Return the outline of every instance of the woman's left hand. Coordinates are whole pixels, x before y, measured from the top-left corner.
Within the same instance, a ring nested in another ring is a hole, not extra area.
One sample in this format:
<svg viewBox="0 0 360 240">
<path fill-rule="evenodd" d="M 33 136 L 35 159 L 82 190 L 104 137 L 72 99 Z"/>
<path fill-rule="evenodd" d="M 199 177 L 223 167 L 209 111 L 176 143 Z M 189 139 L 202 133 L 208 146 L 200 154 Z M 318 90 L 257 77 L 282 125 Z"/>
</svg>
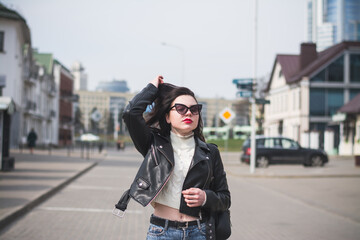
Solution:
<svg viewBox="0 0 360 240">
<path fill-rule="evenodd" d="M 206 198 L 206 192 L 198 188 L 191 188 L 183 191 L 182 192 L 188 207 L 195 207 L 202 206 Z"/>
</svg>

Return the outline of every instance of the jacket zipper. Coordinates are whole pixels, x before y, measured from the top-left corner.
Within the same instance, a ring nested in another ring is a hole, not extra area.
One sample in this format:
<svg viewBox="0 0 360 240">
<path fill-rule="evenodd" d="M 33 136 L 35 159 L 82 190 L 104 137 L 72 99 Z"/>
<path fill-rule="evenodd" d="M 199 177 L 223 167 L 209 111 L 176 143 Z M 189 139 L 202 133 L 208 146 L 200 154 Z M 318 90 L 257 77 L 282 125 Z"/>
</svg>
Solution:
<svg viewBox="0 0 360 240">
<path fill-rule="evenodd" d="M 156 166 L 158 166 L 159 165 L 155 154 L 154 146 L 152 144 L 152 152 L 153 156 Z"/>
<path fill-rule="evenodd" d="M 198 163 L 192 166 L 190 167 L 192 168 L 189 168 L 188 172 L 185 178 L 182 188 L 184 191 L 184 185 L 186 181 L 186 179 L 191 169 L 193 169 L 197 164 L 201 162 L 200 160 Z M 208 181 L 211 169 L 210 170 L 208 173 L 207 178 L 205 184 L 206 186 L 207 181 Z M 200 219 L 202 219 L 201 209 L 200 208 L 199 213 Z M 192 161 L 194 160 L 193 158 Z M 202 161 L 204 161 L 203 159 Z"/>
<path fill-rule="evenodd" d="M 165 182 L 159 190 L 155 195 L 146 206 L 148 206 L 158 195 L 164 187 L 169 180 L 173 172 L 173 170 L 172 170 L 167 178 Z M 160 151 L 165 157 L 169 163 L 173 166 L 173 165 L 166 155 L 165 153 L 158 149 L 158 151 Z"/>
</svg>

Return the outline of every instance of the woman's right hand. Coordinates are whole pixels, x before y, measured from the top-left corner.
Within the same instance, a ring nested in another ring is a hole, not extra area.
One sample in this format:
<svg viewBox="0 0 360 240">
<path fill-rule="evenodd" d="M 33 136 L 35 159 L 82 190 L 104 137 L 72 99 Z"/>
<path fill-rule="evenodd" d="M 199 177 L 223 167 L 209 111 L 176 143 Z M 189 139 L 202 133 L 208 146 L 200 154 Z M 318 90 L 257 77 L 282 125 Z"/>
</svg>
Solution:
<svg viewBox="0 0 360 240">
<path fill-rule="evenodd" d="M 153 80 L 150 82 L 156 87 L 158 87 L 158 85 L 164 83 L 163 78 L 164 77 L 160 75 L 158 76 Z"/>
</svg>

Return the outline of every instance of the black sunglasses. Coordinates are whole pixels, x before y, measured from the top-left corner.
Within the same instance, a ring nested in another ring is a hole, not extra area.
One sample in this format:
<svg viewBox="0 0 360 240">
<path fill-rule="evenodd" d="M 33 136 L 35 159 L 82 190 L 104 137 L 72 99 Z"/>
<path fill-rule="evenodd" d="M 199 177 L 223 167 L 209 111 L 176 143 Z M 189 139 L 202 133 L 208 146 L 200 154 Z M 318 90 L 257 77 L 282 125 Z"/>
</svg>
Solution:
<svg viewBox="0 0 360 240">
<path fill-rule="evenodd" d="M 169 111 L 175 108 L 178 113 L 182 115 L 185 115 L 190 109 L 190 111 L 193 115 L 197 115 L 201 112 L 202 106 L 201 104 L 191 105 L 193 106 L 188 107 L 185 105 L 176 103 L 175 105 L 171 107 Z"/>
</svg>

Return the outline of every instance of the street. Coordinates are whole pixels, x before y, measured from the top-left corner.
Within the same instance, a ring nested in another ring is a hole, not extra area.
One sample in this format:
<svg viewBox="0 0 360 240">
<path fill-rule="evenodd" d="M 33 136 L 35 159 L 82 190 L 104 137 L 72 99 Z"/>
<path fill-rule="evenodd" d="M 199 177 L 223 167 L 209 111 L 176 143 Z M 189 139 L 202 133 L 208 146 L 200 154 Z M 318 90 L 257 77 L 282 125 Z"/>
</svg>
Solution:
<svg viewBox="0 0 360 240">
<path fill-rule="evenodd" d="M 237 174 L 249 167 L 238 162 L 238 154 L 224 154 L 223 156 L 232 198 L 231 214 L 232 220 L 232 235 L 230 239 L 301 240 L 358 240 L 360 235 L 360 173 L 360 168 L 352 167 L 349 175 L 316 175 L 310 176 L 303 171 L 320 174 L 326 170 L 307 168 L 299 165 L 291 166 L 271 166 L 267 169 L 257 170 L 278 172 L 283 171 L 297 173 L 295 177 L 284 175 L 280 177 L 264 175 L 254 177 Z M 0 233 L 0 239 L 4 240 L 37 239 L 35 240 L 80 239 L 98 240 L 103 239 L 145 239 L 150 217 L 152 210 L 151 206 L 144 208 L 131 199 L 124 218 L 120 219 L 111 214 L 113 206 L 119 199 L 121 195 L 130 185 L 141 162 L 141 155 L 129 148 L 124 151 L 114 152 L 108 152 L 107 157 L 96 166 L 43 203 L 38 206 Z M 331 163 L 324 168 L 334 168 L 344 166 Z"/>
</svg>

